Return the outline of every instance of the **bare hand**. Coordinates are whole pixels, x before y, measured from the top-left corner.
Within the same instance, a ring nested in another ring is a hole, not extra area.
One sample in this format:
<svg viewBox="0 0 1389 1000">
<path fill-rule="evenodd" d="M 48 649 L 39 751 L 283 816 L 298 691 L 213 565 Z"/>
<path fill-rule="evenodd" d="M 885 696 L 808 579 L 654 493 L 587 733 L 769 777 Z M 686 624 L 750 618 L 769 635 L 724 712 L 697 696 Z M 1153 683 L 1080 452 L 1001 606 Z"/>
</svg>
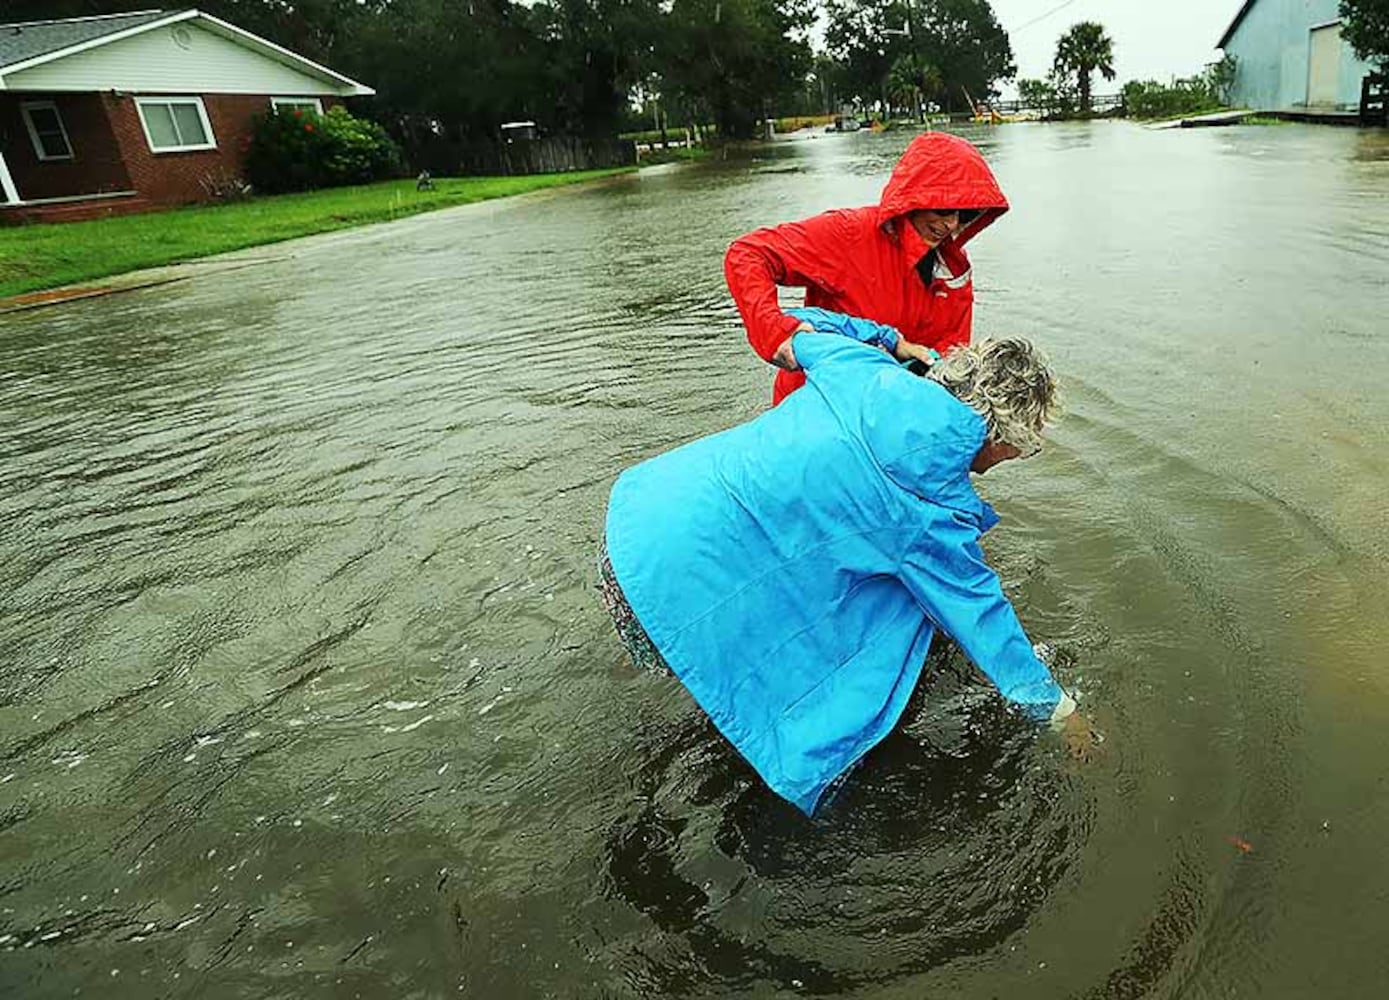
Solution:
<svg viewBox="0 0 1389 1000">
<path fill-rule="evenodd" d="M 905 337 L 899 336 L 893 355 L 900 361 L 919 361 L 928 366 L 934 364 L 939 358 L 939 354 L 933 350 L 922 345 L 908 341 Z"/>
<path fill-rule="evenodd" d="M 771 363 L 788 371 L 797 371 L 800 367 L 796 359 L 792 345 L 792 339 L 795 334 L 803 332 L 814 332 L 814 328 L 811 324 L 802 322 L 781 344 L 774 353 L 771 359 Z"/>
</svg>

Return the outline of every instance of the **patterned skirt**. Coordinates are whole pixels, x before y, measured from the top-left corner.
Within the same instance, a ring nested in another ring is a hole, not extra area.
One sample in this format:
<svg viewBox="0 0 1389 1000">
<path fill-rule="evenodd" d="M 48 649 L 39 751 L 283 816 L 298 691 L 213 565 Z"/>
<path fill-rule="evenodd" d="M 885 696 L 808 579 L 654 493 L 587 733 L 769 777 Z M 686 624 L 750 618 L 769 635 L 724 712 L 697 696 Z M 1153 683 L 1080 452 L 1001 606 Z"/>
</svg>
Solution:
<svg viewBox="0 0 1389 1000">
<path fill-rule="evenodd" d="M 643 628 L 627 601 L 615 576 L 604 538 L 599 551 L 599 591 L 601 599 L 611 618 L 619 638 L 634 665 L 640 669 L 663 675 L 672 676 L 672 671 Z"/>
</svg>

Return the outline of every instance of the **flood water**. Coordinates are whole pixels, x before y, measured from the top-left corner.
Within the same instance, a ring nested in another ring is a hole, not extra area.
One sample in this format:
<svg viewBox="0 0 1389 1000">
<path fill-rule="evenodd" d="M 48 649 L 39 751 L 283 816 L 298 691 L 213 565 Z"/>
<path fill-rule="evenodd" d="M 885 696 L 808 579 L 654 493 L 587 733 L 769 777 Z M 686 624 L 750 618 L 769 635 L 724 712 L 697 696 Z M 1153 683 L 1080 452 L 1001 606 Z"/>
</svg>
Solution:
<svg viewBox="0 0 1389 1000">
<path fill-rule="evenodd" d="M 1097 122 L 975 131 L 1015 209 L 976 242 L 977 334 L 1024 334 L 1045 345 L 1066 381 L 1067 411 L 1043 453 L 980 482 L 1004 518 L 986 546 L 1033 637 L 1057 646 L 1061 681 L 1078 689 L 1107 740 L 1087 765 L 1017 720 L 953 650 L 937 650 L 909 718 L 812 822 L 769 794 L 673 683 L 631 671 L 593 593 L 595 547 L 610 481 L 629 463 L 757 414 L 769 398 L 770 372 L 748 349 L 721 278 L 722 249 L 750 227 L 874 200 L 907 135 L 816 136 L 745 155 L 254 251 L 263 264 L 139 292 L 0 318 L 0 993 L 7 997 L 834 997 L 897 998 L 1382 997 L 1389 978 L 1389 668 L 1389 334 L 1389 135 L 1294 126 L 1157 132 Z"/>
</svg>

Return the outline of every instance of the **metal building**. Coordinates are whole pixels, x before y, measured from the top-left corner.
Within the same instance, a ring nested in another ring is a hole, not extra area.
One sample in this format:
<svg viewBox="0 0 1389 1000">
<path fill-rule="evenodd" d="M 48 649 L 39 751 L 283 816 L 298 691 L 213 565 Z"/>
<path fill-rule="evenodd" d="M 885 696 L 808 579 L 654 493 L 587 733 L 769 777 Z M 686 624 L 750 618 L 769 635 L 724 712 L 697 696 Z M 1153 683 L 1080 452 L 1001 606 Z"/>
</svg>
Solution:
<svg viewBox="0 0 1389 1000">
<path fill-rule="evenodd" d="M 1338 0 L 1245 0 L 1216 46 L 1237 59 L 1236 79 L 1231 96 L 1234 105 L 1269 111 L 1299 110 L 1352 111 L 1359 108 L 1363 80 L 1375 67 L 1356 58 L 1349 44 L 1342 39 Z"/>
</svg>

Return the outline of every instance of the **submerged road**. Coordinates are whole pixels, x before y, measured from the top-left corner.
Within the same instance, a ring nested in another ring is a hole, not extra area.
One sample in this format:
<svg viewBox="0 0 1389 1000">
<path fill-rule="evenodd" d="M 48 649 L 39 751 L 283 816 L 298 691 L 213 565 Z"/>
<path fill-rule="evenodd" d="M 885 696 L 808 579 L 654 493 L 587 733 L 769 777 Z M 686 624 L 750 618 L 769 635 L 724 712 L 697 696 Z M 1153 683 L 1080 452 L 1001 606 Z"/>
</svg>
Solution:
<svg viewBox="0 0 1389 1000">
<path fill-rule="evenodd" d="M 0 995 L 19 997 L 655 997 L 1377 997 L 1389 976 L 1383 831 L 1388 828 L 1389 456 L 1389 141 L 1383 134 L 1290 126 L 1159 132 L 1102 122 L 974 130 L 1015 209 L 975 242 L 978 334 L 1024 334 L 1045 345 L 1066 381 L 1067 411 L 1043 454 L 982 482 L 1004 519 L 987 546 L 1033 638 L 1050 642 L 1108 740 L 1087 766 L 1019 723 L 955 653 L 936 657 L 909 718 L 813 822 L 771 797 L 673 684 L 629 670 L 591 587 L 607 486 L 626 464 L 754 415 L 767 403 L 771 374 L 748 350 L 721 279 L 722 249 L 747 228 L 874 200 L 908 135 L 819 136 L 778 143 L 744 159 L 666 170 L 284 245 L 286 259 L 168 286 L 0 318 Z"/>
</svg>

